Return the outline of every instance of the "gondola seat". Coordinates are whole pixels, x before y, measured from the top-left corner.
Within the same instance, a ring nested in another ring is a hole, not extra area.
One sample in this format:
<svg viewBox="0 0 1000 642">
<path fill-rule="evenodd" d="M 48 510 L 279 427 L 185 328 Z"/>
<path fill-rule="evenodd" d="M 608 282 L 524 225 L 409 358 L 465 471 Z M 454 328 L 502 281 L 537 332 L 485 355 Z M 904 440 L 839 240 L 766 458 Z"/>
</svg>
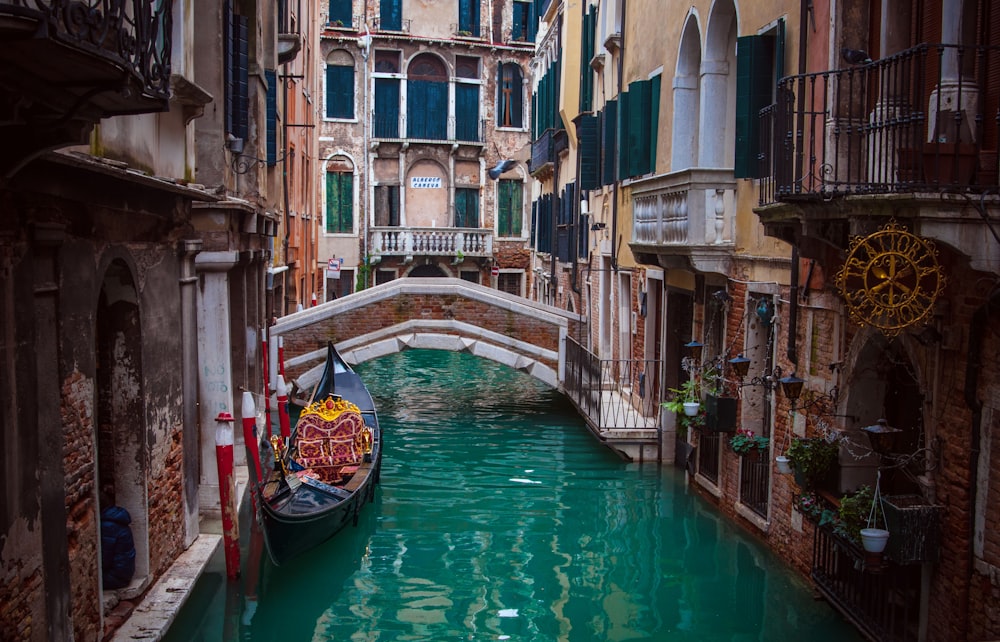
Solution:
<svg viewBox="0 0 1000 642">
<path fill-rule="evenodd" d="M 362 416 L 356 406 L 342 400 L 329 399 L 311 405 L 303 412 L 296 427 L 294 459 L 303 468 L 312 470 L 321 482 L 333 484 L 340 482 L 344 475 L 355 470 L 363 460 L 367 429 Z"/>
</svg>

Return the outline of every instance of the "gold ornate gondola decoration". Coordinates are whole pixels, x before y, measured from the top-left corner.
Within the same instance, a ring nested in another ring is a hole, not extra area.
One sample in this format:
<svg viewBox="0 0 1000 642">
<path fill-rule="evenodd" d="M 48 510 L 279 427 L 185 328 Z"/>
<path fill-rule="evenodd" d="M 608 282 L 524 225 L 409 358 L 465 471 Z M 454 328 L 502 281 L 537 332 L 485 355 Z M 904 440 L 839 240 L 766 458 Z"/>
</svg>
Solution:
<svg viewBox="0 0 1000 642">
<path fill-rule="evenodd" d="M 932 241 L 916 236 L 894 221 L 890 221 L 873 234 L 851 238 L 847 259 L 835 279 L 836 286 L 845 300 L 851 317 L 857 324 L 873 326 L 889 339 L 895 337 L 905 328 L 927 321 L 933 312 L 934 303 L 943 290 L 946 280 L 937 259 L 938 251 Z"/>
<path fill-rule="evenodd" d="M 330 397 L 312 403 L 300 412 L 300 417 L 311 415 L 317 415 L 320 420 L 327 422 L 334 421 L 344 412 L 349 412 L 360 413 L 360 409 L 354 404 L 338 396 L 331 395 Z"/>
</svg>

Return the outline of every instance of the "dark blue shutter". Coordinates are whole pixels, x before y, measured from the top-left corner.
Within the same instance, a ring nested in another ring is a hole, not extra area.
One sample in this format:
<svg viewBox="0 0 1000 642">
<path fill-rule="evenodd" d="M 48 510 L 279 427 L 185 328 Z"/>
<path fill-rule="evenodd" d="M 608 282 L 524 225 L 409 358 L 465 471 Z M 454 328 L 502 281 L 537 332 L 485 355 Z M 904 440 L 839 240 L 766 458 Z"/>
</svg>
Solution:
<svg viewBox="0 0 1000 642">
<path fill-rule="evenodd" d="M 617 100 L 606 101 L 603 116 L 603 143 L 602 147 L 603 157 L 603 164 L 602 185 L 609 185 L 615 183 L 615 164 L 617 144 Z"/>
<path fill-rule="evenodd" d="M 480 141 L 479 126 L 479 86 L 465 83 L 455 84 L 456 120 L 456 129 L 455 136 L 457 140 L 468 141 Z"/>
<path fill-rule="evenodd" d="M 327 67 L 326 108 L 326 117 L 333 118 L 350 119 L 354 117 L 354 70 L 352 66 L 331 65 Z"/>
<path fill-rule="evenodd" d="M 658 74 L 650 80 L 650 113 L 648 125 L 649 139 L 649 159 L 647 169 L 648 172 L 655 172 L 656 168 L 656 158 L 658 139 L 658 132 L 662 76 Z"/>
<path fill-rule="evenodd" d="M 600 150 L 598 142 L 598 116 L 583 114 L 577 117 L 577 135 L 579 142 L 580 168 L 580 190 L 587 190 L 599 189 L 600 184 L 600 167 L 599 158 Z"/>
<path fill-rule="evenodd" d="M 373 129 L 375 138 L 399 138 L 399 114 L 400 88 L 399 79 L 375 78 L 375 107 Z"/>
<path fill-rule="evenodd" d="M 233 43 L 235 50 L 234 60 L 236 66 L 234 70 L 234 94 L 233 135 L 247 141 L 249 132 L 249 68 L 248 45 L 248 18 L 240 15 L 233 15 Z"/>
<path fill-rule="evenodd" d="M 329 20 L 330 24 L 335 24 L 339 21 L 342 26 L 351 27 L 353 23 L 352 8 L 352 4 L 351 0 L 330 0 L 329 11 Z"/>
<path fill-rule="evenodd" d="M 381 0 L 380 7 L 380 30 L 402 31 L 401 6 L 401 0 Z"/>
<path fill-rule="evenodd" d="M 232 6 L 229 0 L 225 0 L 223 6 L 224 17 L 223 26 L 224 50 L 223 49 L 224 65 L 224 127 L 226 133 L 234 133 L 234 126 L 235 72 L 235 55 Z"/>
<path fill-rule="evenodd" d="M 273 70 L 265 70 L 264 74 L 267 85 L 266 104 L 266 162 L 268 166 L 272 166 L 276 165 L 277 159 L 277 147 L 278 143 L 277 128 L 277 96 L 278 92 L 277 81 L 277 73 Z"/>
<path fill-rule="evenodd" d="M 447 83 L 435 81 L 408 80 L 407 87 L 407 137 L 432 140 L 447 140 L 447 131 L 448 104 L 447 97 Z"/>
<path fill-rule="evenodd" d="M 466 32 L 477 37 L 480 35 L 480 25 L 479 4 L 478 0 L 459 0 L 459 31 Z"/>
</svg>

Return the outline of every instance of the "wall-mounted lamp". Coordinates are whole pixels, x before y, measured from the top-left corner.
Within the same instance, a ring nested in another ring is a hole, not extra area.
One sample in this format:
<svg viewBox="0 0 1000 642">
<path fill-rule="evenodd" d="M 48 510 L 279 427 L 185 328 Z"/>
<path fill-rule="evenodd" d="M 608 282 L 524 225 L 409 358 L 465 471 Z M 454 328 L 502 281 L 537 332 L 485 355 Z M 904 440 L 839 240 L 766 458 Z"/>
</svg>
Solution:
<svg viewBox="0 0 1000 642">
<path fill-rule="evenodd" d="M 776 388 L 782 373 L 781 368 L 777 366 L 747 381 L 745 379 L 749 371 L 751 360 L 740 354 L 735 358 L 731 359 L 728 362 L 733 371 L 740 379 L 739 387 L 752 386 L 762 386 L 766 391 L 770 391 Z"/>
<path fill-rule="evenodd" d="M 687 343 L 683 346 L 687 351 L 690 356 L 696 360 L 700 358 L 704 345 L 696 340 L 694 339 Z"/>
<path fill-rule="evenodd" d="M 876 423 L 868 426 L 862 427 L 861 430 L 865 432 L 869 440 L 872 450 L 880 455 L 888 455 L 894 451 L 895 441 L 899 433 L 903 432 L 901 429 L 890 426 L 885 418 L 879 418 Z"/>
<path fill-rule="evenodd" d="M 797 377 L 794 371 L 792 374 L 778 380 L 784 394 L 792 403 L 794 408 L 795 403 L 800 397 L 805 381 L 802 379 Z"/>
</svg>

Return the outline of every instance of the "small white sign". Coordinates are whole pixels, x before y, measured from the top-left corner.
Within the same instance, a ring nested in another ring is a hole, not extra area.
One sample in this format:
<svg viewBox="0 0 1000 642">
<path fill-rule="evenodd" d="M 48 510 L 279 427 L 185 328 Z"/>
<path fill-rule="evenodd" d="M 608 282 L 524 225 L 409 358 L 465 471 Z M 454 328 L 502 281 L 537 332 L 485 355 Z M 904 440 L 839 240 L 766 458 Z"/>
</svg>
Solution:
<svg viewBox="0 0 1000 642">
<path fill-rule="evenodd" d="M 327 275 L 326 273 L 327 278 L 339 279 L 341 274 L 341 267 L 343 262 L 343 258 L 331 258 L 328 262 Z"/>
<path fill-rule="evenodd" d="M 442 184 L 442 180 L 441 177 L 424 177 L 412 176 L 411 178 L 410 187 L 414 189 L 428 189 L 441 188 Z"/>
</svg>

